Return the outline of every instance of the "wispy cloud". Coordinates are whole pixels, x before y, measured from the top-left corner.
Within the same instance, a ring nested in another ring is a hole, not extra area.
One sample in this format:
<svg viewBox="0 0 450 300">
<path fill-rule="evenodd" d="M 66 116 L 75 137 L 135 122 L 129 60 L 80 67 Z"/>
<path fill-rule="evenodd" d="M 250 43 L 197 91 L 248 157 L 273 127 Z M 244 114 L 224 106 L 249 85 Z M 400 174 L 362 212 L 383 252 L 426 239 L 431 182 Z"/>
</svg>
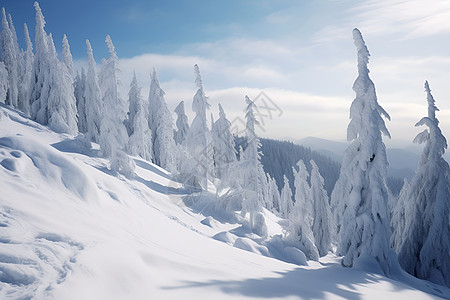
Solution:
<svg viewBox="0 0 450 300">
<path fill-rule="evenodd" d="M 449 33 L 450 31 L 450 0 L 425 1 L 421 0 L 366 0 L 360 2 L 343 13 L 343 19 L 337 23 L 328 25 L 316 33 L 313 37 L 314 42 L 327 42 L 347 37 L 346 32 L 353 27 L 359 27 L 365 34 L 376 35 L 390 35 L 395 34 L 404 39 L 411 39 Z"/>
</svg>

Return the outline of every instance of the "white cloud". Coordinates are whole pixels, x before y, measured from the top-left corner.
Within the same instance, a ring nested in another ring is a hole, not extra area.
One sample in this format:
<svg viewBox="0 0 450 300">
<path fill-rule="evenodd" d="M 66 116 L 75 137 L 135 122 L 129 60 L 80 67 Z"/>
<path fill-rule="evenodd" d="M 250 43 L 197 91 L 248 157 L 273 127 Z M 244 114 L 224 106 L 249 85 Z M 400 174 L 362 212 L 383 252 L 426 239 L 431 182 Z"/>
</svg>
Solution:
<svg viewBox="0 0 450 300">
<path fill-rule="evenodd" d="M 313 35 L 313 41 L 320 43 L 327 43 L 331 41 L 340 40 L 348 38 L 350 30 L 354 27 L 358 27 L 367 35 L 372 35 L 383 36 L 395 34 L 404 39 L 412 39 L 442 34 L 446 34 L 450 33 L 450 1 L 448 0 L 435 0 L 431 1 L 415 0 L 367 0 L 361 1 L 343 13 L 343 19 L 335 23 L 328 24 L 321 30 Z"/>
</svg>

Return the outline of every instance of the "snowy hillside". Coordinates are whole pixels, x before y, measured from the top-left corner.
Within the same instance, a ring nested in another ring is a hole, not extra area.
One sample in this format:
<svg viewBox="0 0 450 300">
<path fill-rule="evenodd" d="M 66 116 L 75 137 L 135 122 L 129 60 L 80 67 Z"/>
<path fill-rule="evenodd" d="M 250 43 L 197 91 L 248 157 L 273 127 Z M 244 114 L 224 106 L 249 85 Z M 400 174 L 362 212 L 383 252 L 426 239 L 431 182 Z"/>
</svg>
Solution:
<svg viewBox="0 0 450 300">
<path fill-rule="evenodd" d="M 299 251 L 283 246 L 277 235 L 282 234 L 278 219 L 271 213 L 264 211 L 270 236 L 264 240 L 249 232 L 246 228 L 209 209 L 214 194 L 213 190 L 195 195 L 187 195 L 166 171 L 142 159 L 134 158 L 136 165 L 135 176 L 129 179 L 111 174 L 108 161 L 98 156 L 98 146 L 86 151 L 83 145 L 83 141 L 64 134 L 57 134 L 2 105 L 0 113 L 0 299 L 299 299 L 431 299 L 437 297 L 450 298 L 450 290 L 413 278 L 405 273 L 393 275 L 399 281 L 376 274 L 340 266 L 340 259 L 330 254 L 318 262 L 306 261 Z M 189 207 L 184 203 L 196 203 Z"/>
</svg>

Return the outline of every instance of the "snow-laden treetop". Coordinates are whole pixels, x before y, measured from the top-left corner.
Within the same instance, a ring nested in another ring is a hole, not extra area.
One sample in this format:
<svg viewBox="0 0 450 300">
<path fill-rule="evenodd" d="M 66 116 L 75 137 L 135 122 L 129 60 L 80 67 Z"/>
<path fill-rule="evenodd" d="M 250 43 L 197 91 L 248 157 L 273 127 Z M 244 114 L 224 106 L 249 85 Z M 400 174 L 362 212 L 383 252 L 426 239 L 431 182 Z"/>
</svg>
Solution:
<svg viewBox="0 0 450 300">
<path fill-rule="evenodd" d="M 415 137 L 414 142 L 419 143 L 430 142 L 433 146 L 434 150 L 436 151 L 436 155 L 442 156 L 447 148 L 447 143 L 446 139 L 443 135 L 438 125 L 440 123 L 436 117 L 436 111 L 440 110 L 436 107 L 434 98 L 431 93 L 431 90 L 429 86 L 428 81 L 426 81 L 424 86 L 427 94 L 428 110 L 428 116 L 423 118 L 414 125 L 417 126 L 425 125 L 429 127 L 429 130 L 426 129 Z"/>
<path fill-rule="evenodd" d="M 369 70 L 367 66 L 370 54 L 360 31 L 356 27 L 353 31 L 353 36 L 355 47 L 357 48 L 358 66 L 358 76 L 354 83 L 353 88 L 356 94 L 356 96 L 350 108 L 350 122 L 347 131 L 347 139 L 350 141 L 362 136 L 371 135 L 372 133 L 363 131 L 364 128 L 370 130 L 375 129 L 380 131 L 386 136 L 390 138 L 390 134 L 381 116 L 382 115 L 390 121 L 390 117 L 388 114 L 378 103 L 374 84 L 373 83 L 369 76 Z"/>
</svg>

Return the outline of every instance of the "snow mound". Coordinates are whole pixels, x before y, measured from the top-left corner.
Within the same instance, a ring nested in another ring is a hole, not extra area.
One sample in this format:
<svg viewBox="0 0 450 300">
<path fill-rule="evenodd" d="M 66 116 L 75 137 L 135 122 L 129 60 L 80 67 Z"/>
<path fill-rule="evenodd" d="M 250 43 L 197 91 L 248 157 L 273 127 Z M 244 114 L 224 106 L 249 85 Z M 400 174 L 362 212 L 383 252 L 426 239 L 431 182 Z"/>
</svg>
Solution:
<svg viewBox="0 0 450 300">
<path fill-rule="evenodd" d="M 235 241 L 233 246 L 240 249 L 254 253 L 262 255 L 269 257 L 270 256 L 267 247 L 260 245 L 251 239 L 247 238 L 243 238 L 239 237 Z"/>
<path fill-rule="evenodd" d="M 46 181 L 53 183 L 55 188 L 60 188 L 61 186 L 70 191 L 81 199 L 85 200 L 89 199 L 94 190 L 90 180 L 81 169 L 72 162 L 50 146 L 22 136 L 9 136 L 0 138 L 0 155 L 1 165 L 7 170 L 14 173 L 14 176 L 19 176 L 27 178 L 31 181 L 35 181 L 37 176 Z"/>
<path fill-rule="evenodd" d="M 222 231 L 213 236 L 214 239 L 228 244 L 233 246 L 237 238 L 236 236 L 227 231 Z"/>
</svg>

